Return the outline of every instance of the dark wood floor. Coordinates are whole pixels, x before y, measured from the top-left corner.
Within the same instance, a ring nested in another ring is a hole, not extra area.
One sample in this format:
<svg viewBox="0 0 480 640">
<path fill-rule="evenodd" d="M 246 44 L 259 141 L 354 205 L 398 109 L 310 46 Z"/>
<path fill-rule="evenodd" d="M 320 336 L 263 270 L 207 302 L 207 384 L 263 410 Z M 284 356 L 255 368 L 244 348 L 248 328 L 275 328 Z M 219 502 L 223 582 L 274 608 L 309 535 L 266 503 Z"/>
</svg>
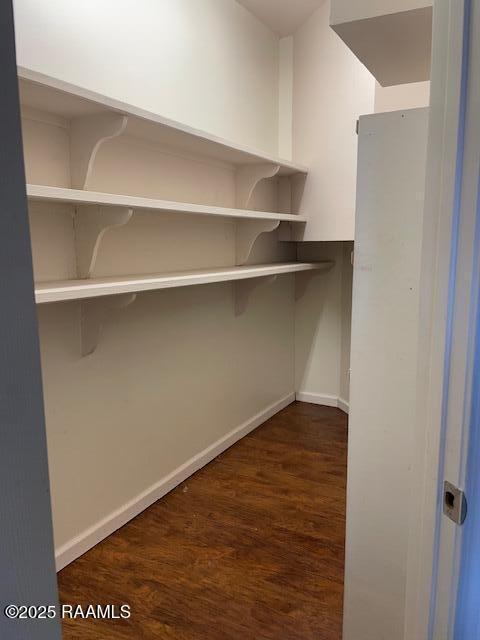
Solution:
<svg viewBox="0 0 480 640">
<path fill-rule="evenodd" d="M 109 538 L 59 573 L 60 601 L 71 604 L 130 604 L 132 613 L 131 620 L 79 620 L 64 622 L 64 637 L 73 640 L 147 639 L 218 640 L 340 640 L 343 588 L 347 426 L 347 418 L 340 410 L 295 402 L 231 448 Z"/>
</svg>

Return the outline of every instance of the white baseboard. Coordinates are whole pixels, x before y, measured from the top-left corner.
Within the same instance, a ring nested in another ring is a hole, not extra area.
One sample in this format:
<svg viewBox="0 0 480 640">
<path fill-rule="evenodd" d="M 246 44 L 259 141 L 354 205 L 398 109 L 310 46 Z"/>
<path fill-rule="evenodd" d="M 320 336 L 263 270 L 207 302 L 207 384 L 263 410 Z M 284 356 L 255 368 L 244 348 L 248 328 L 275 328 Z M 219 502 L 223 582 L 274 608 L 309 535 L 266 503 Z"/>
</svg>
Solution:
<svg viewBox="0 0 480 640">
<path fill-rule="evenodd" d="M 291 393 L 230 432 L 198 454 L 140 494 L 56 550 L 56 566 L 59 571 L 117 530 L 169 492 L 194 473 L 232 445 L 295 400 L 295 394 Z"/>
<path fill-rule="evenodd" d="M 296 392 L 296 400 L 302 402 L 310 403 L 320 405 L 338 408 L 348 414 L 349 410 L 349 406 L 348 402 L 337 396 L 307 392 Z"/>
<path fill-rule="evenodd" d="M 338 396 L 329 395 L 307 392 L 296 392 L 296 400 L 303 402 L 315 404 L 332 407 L 338 407 Z"/>
<path fill-rule="evenodd" d="M 339 397 L 338 400 L 338 408 L 345 412 L 347 414 L 349 414 L 349 402 Z"/>
</svg>

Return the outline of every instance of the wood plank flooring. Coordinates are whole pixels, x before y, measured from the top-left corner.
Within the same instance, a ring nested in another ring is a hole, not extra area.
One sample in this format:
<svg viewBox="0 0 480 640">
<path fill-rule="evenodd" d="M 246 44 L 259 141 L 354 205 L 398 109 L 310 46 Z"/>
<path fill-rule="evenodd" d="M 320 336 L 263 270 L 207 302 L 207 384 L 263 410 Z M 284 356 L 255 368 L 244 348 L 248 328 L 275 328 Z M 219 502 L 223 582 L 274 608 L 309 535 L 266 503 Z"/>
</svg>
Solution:
<svg viewBox="0 0 480 640">
<path fill-rule="evenodd" d="M 302 403 L 294 403 L 275 416 L 106 540 L 59 573 L 60 601 L 71 604 L 130 604 L 132 614 L 129 620 L 84 620 L 64 621 L 64 636 L 67 640 L 164 639 L 187 640 L 340 640 L 343 587 L 347 433 L 347 416 L 339 410 Z"/>
</svg>

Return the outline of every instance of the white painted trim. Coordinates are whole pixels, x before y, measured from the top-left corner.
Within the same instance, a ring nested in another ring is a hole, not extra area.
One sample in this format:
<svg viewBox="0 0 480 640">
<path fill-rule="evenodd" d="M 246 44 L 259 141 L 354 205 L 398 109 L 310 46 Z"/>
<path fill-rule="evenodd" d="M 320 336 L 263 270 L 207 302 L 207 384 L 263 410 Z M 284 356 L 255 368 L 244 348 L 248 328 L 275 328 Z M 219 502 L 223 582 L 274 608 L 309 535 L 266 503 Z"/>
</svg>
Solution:
<svg viewBox="0 0 480 640">
<path fill-rule="evenodd" d="M 349 414 L 349 402 L 346 400 L 339 397 L 338 400 L 338 408 L 345 412 L 347 414 Z"/>
<path fill-rule="evenodd" d="M 57 549 L 55 555 L 57 572 L 113 533 L 169 492 L 194 473 L 210 462 L 217 456 L 295 400 L 295 393 L 290 393 L 236 428 L 196 455 L 152 486 L 92 526 Z"/>
<path fill-rule="evenodd" d="M 279 39 L 279 128 L 279 152 L 282 157 L 287 158 L 292 158 L 293 152 L 293 86 L 294 82 L 293 71 L 293 59 L 294 43 L 293 36 L 288 36 Z"/>
<path fill-rule="evenodd" d="M 338 408 L 348 414 L 349 412 L 349 403 L 345 400 L 337 396 L 326 394 L 321 394 L 310 392 L 304 392 L 300 391 L 296 393 L 296 400 L 300 402 L 310 403 L 325 406 Z"/>
<path fill-rule="evenodd" d="M 296 393 L 296 400 L 302 402 L 332 407 L 338 407 L 338 398 L 337 396 L 308 392 L 304 392 L 300 391 Z"/>
<path fill-rule="evenodd" d="M 441 465 L 443 453 L 442 429 L 443 398 L 445 367 L 445 347 L 447 339 L 447 317 L 454 203 L 455 202 L 458 134 L 460 114 L 465 3 L 457 0 L 436 1 L 434 11 L 430 117 L 422 253 L 419 326 L 420 330 L 417 381 L 417 393 L 412 487 L 410 528 L 407 573 L 404 640 L 445 639 L 448 635 L 447 622 L 440 635 L 433 634 L 436 574 L 436 536 Z M 440 592 L 444 599 L 439 609 L 440 613 L 449 615 L 450 589 L 444 584 Z M 454 483 L 456 478 L 448 477 Z"/>
<path fill-rule="evenodd" d="M 448 293 L 447 313 L 446 352 L 442 404 L 442 426 L 440 441 L 439 481 L 437 485 L 437 505 L 442 505 L 443 481 L 447 480 L 460 488 L 466 488 L 466 478 L 472 408 L 472 399 L 475 393 L 473 372 L 476 344 L 479 295 L 479 267 L 478 210 L 480 159 L 478 153 L 480 142 L 479 109 L 480 99 L 480 0 L 465 1 L 455 3 L 454 13 L 458 16 L 461 12 L 460 5 L 465 4 L 465 28 L 459 41 L 463 48 L 463 71 L 465 83 L 462 87 L 456 162 L 451 161 L 452 169 L 456 166 L 456 190 L 452 210 L 453 225 L 451 221 L 445 232 L 451 231 L 450 289 Z M 478 638 L 478 616 L 472 612 L 472 593 L 467 596 L 467 605 L 459 607 L 459 628 L 455 628 L 457 605 L 466 593 L 458 593 L 463 534 L 471 528 L 471 522 L 466 528 L 454 526 L 442 513 L 441 508 L 437 508 L 437 536 L 438 560 L 434 576 L 437 580 L 434 595 L 432 637 L 436 640 Z M 436 286 L 447 288 L 442 272 L 438 270 Z"/>
</svg>

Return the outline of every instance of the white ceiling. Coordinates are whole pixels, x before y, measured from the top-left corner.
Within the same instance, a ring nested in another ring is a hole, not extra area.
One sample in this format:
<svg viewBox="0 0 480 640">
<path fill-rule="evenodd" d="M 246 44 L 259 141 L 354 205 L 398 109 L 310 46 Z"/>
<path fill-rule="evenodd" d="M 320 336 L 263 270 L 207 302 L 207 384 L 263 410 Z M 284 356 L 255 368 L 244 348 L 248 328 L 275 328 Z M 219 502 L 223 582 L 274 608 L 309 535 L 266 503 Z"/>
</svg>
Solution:
<svg viewBox="0 0 480 640">
<path fill-rule="evenodd" d="M 236 0 L 252 13 L 273 31 L 279 35 L 284 36 L 292 34 L 325 0 Z"/>
</svg>

